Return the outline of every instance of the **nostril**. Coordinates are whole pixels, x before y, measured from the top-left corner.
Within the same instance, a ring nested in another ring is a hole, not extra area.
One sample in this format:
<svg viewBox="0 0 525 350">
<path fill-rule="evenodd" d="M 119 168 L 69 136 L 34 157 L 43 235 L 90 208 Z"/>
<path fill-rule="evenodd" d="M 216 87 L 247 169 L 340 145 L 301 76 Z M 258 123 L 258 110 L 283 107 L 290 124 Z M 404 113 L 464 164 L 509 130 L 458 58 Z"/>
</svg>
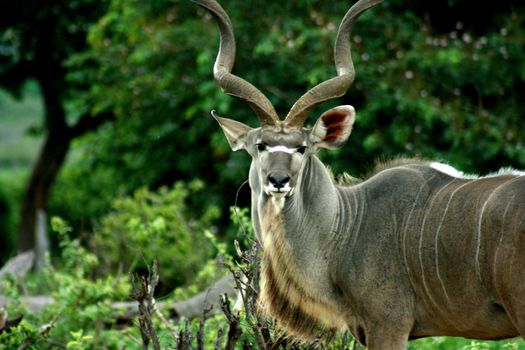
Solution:
<svg viewBox="0 0 525 350">
<path fill-rule="evenodd" d="M 269 175 L 268 177 L 268 181 L 275 187 L 278 189 L 282 188 L 288 183 L 290 179 L 288 176 L 284 175 Z"/>
</svg>

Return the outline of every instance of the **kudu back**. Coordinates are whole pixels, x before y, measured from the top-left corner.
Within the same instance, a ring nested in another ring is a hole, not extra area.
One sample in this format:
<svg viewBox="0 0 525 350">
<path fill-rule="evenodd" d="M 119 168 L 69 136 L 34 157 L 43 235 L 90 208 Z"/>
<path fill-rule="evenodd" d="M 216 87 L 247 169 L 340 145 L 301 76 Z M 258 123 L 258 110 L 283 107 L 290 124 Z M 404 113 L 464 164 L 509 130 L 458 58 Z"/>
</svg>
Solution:
<svg viewBox="0 0 525 350">
<path fill-rule="evenodd" d="M 323 113 L 311 129 L 302 127 L 309 113 L 318 104 L 344 95 L 354 79 L 354 70 L 350 52 L 350 30 L 359 15 L 381 0 L 360 0 L 345 14 L 338 31 L 335 46 L 335 61 L 337 76 L 312 88 L 295 103 L 284 120 L 280 119 L 268 99 L 250 83 L 231 73 L 235 56 L 235 40 L 229 16 L 215 0 L 193 0 L 213 14 L 220 30 L 220 48 L 213 70 L 215 79 L 226 93 L 246 101 L 260 119 L 261 127 L 252 128 L 240 122 L 213 115 L 221 127 L 232 149 L 246 151 L 253 157 L 248 177 L 252 195 L 252 219 L 257 237 L 263 247 L 261 304 L 289 333 L 307 339 L 313 339 L 323 332 L 349 329 L 356 339 L 370 349 L 405 349 L 409 339 L 428 336 L 445 335 L 484 339 L 497 339 L 525 335 L 525 173 L 510 170 L 486 177 L 465 176 L 446 164 L 417 160 L 402 160 L 386 164 L 367 180 L 348 186 L 337 184 L 315 154 L 320 148 L 335 149 L 344 145 L 350 134 L 356 116 L 352 106 L 339 106 Z"/>
</svg>

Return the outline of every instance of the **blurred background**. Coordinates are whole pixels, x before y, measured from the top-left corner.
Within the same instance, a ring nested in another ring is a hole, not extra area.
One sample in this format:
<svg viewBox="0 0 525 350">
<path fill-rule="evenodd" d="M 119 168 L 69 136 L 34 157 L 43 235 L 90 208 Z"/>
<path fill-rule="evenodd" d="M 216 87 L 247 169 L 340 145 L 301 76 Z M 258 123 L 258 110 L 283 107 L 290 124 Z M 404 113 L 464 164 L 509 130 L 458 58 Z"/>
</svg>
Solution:
<svg viewBox="0 0 525 350">
<path fill-rule="evenodd" d="M 223 94 L 213 81 L 212 68 L 219 42 L 216 24 L 205 11 L 189 1 L 135 0 L 1 1 L 0 21 L 0 265 L 18 252 L 35 248 L 39 213 L 45 214 L 45 225 L 55 215 L 69 223 L 68 235 L 95 254 L 102 263 L 98 272 L 135 271 L 145 267 L 141 257 L 159 257 L 165 292 L 189 282 L 216 253 L 216 247 L 201 235 L 204 230 L 228 245 L 240 236 L 237 228 L 231 224 L 229 207 L 233 205 L 238 187 L 248 178 L 249 155 L 231 150 L 209 111 L 256 126 L 257 119 L 247 105 Z M 514 0 L 483 2 L 468 0 L 426 1 L 388 0 L 361 16 L 351 36 L 356 78 L 346 97 L 313 110 L 310 125 L 323 111 L 337 104 L 351 104 L 357 109 L 357 120 L 348 144 L 340 150 L 318 154 L 337 174 L 344 171 L 361 178 L 379 161 L 399 156 L 429 158 L 446 162 L 465 172 L 486 174 L 504 167 L 525 168 L 525 2 Z M 352 2 L 331 0 L 265 1 L 223 0 L 222 4 L 232 19 L 237 40 L 237 57 L 234 72 L 257 86 L 272 102 L 283 117 L 296 99 L 311 87 L 335 74 L 332 48 L 339 22 Z M 51 259 L 60 264 L 59 233 L 46 229 L 50 242 Z M 240 191 L 238 205 L 248 208 L 250 191 L 247 186 Z"/>
</svg>

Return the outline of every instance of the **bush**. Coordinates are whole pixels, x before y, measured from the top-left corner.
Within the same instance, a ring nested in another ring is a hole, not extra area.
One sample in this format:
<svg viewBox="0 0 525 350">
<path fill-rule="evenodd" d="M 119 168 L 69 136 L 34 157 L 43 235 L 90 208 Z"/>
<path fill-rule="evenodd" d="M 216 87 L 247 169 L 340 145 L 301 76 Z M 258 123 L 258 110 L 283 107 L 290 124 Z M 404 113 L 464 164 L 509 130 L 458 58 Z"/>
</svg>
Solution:
<svg viewBox="0 0 525 350">
<path fill-rule="evenodd" d="M 192 218 L 185 204 L 186 199 L 202 188 L 202 182 L 195 181 L 189 184 L 178 183 L 171 190 L 164 187 L 154 192 L 144 188 L 138 190 L 131 196 L 116 199 L 113 203 L 111 212 L 103 218 L 95 228 L 92 245 L 100 260 L 105 274 L 120 271 L 146 273 L 147 263 L 155 259 L 159 261 L 159 272 L 161 277 L 160 290 L 166 291 L 185 284 L 192 280 L 202 268 L 215 254 L 214 246 L 204 233 L 218 215 L 218 210 L 211 206 L 200 218 Z"/>
<path fill-rule="evenodd" d="M 101 334 L 105 325 L 114 323 L 111 314 L 111 301 L 127 299 L 130 289 L 130 285 L 127 276 L 111 276 L 93 279 L 89 277 L 98 265 L 98 258 L 81 246 L 78 239 L 69 239 L 71 228 L 61 219 L 53 218 L 52 223 L 53 230 L 60 236 L 61 260 L 64 264 L 59 268 L 54 268 L 49 265 L 43 272 L 30 277 L 22 289 L 32 294 L 43 292 L 50 293 L 54 298 L 54 302 L 43 309 L 41 313 L 37 315 L 29 313 L 19 299 L 21 292 L 15 283 L 7 281 L 3 282 L 4 292 L 14 300 L 8 307 L 9 314 L 13 316 L 24 315 L 24 320 L 16 327 L 0 334 L 0 350 L 21 348 L 28 349 L 54 349 L 59 344 L 63 347 L 78 349 L 97 348 L 97 344 L 108 343 Z"/>
<path fill-rule="evenodd" d="M 49 212 L 64 219 L 73 227 L 75 232 L 91 231 L 94 224 L 110 211 L 112 200 L 120 194 L 130 192 L 115 180 L 115 169 L 100 168 L 94 165 L 73 159 L 68 161 L 68 163 L 61 171 L 53 188 L 50 199 L 49 208 Z M 56 243 L 53 248 L 57 248 Z"/>
</svg>

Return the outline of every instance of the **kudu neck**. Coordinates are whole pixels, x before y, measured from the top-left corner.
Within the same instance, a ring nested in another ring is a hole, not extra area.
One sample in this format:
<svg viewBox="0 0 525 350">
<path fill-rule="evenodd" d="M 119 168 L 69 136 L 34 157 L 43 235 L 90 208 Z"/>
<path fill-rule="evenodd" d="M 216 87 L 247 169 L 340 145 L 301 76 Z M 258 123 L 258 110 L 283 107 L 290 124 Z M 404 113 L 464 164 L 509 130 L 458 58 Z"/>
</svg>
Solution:
<svg viewBox="0 0 525 350">
<path fill-rule="evenodd" d="M 311 155 L 306 164 L 294 195 L 287 200 L 283 209 L 280 214 L 283 223 L 290 235 L 296 233 L 300 235 L 304 238 L 311 236 L 311 238 L 318 237 L 319 232 L 324 232 L 333 231 L 336 225 L 335 220 L 339 211 L 338 191 L 333 181 L 331 176 L 325 167 L 317 157 Z"/>
<path fill-rule="evenodd" d="M 318 158 L 312 155 L 305 166 L 305 168 L 299 184 L 299 190 L 297 194 L 293 199 L 297 201 L 297 205 L 305 212 L 322 210 L 334 212 L 338 203 L 337 189 L 331 176 L 328 170 Z"/>
</svg>

